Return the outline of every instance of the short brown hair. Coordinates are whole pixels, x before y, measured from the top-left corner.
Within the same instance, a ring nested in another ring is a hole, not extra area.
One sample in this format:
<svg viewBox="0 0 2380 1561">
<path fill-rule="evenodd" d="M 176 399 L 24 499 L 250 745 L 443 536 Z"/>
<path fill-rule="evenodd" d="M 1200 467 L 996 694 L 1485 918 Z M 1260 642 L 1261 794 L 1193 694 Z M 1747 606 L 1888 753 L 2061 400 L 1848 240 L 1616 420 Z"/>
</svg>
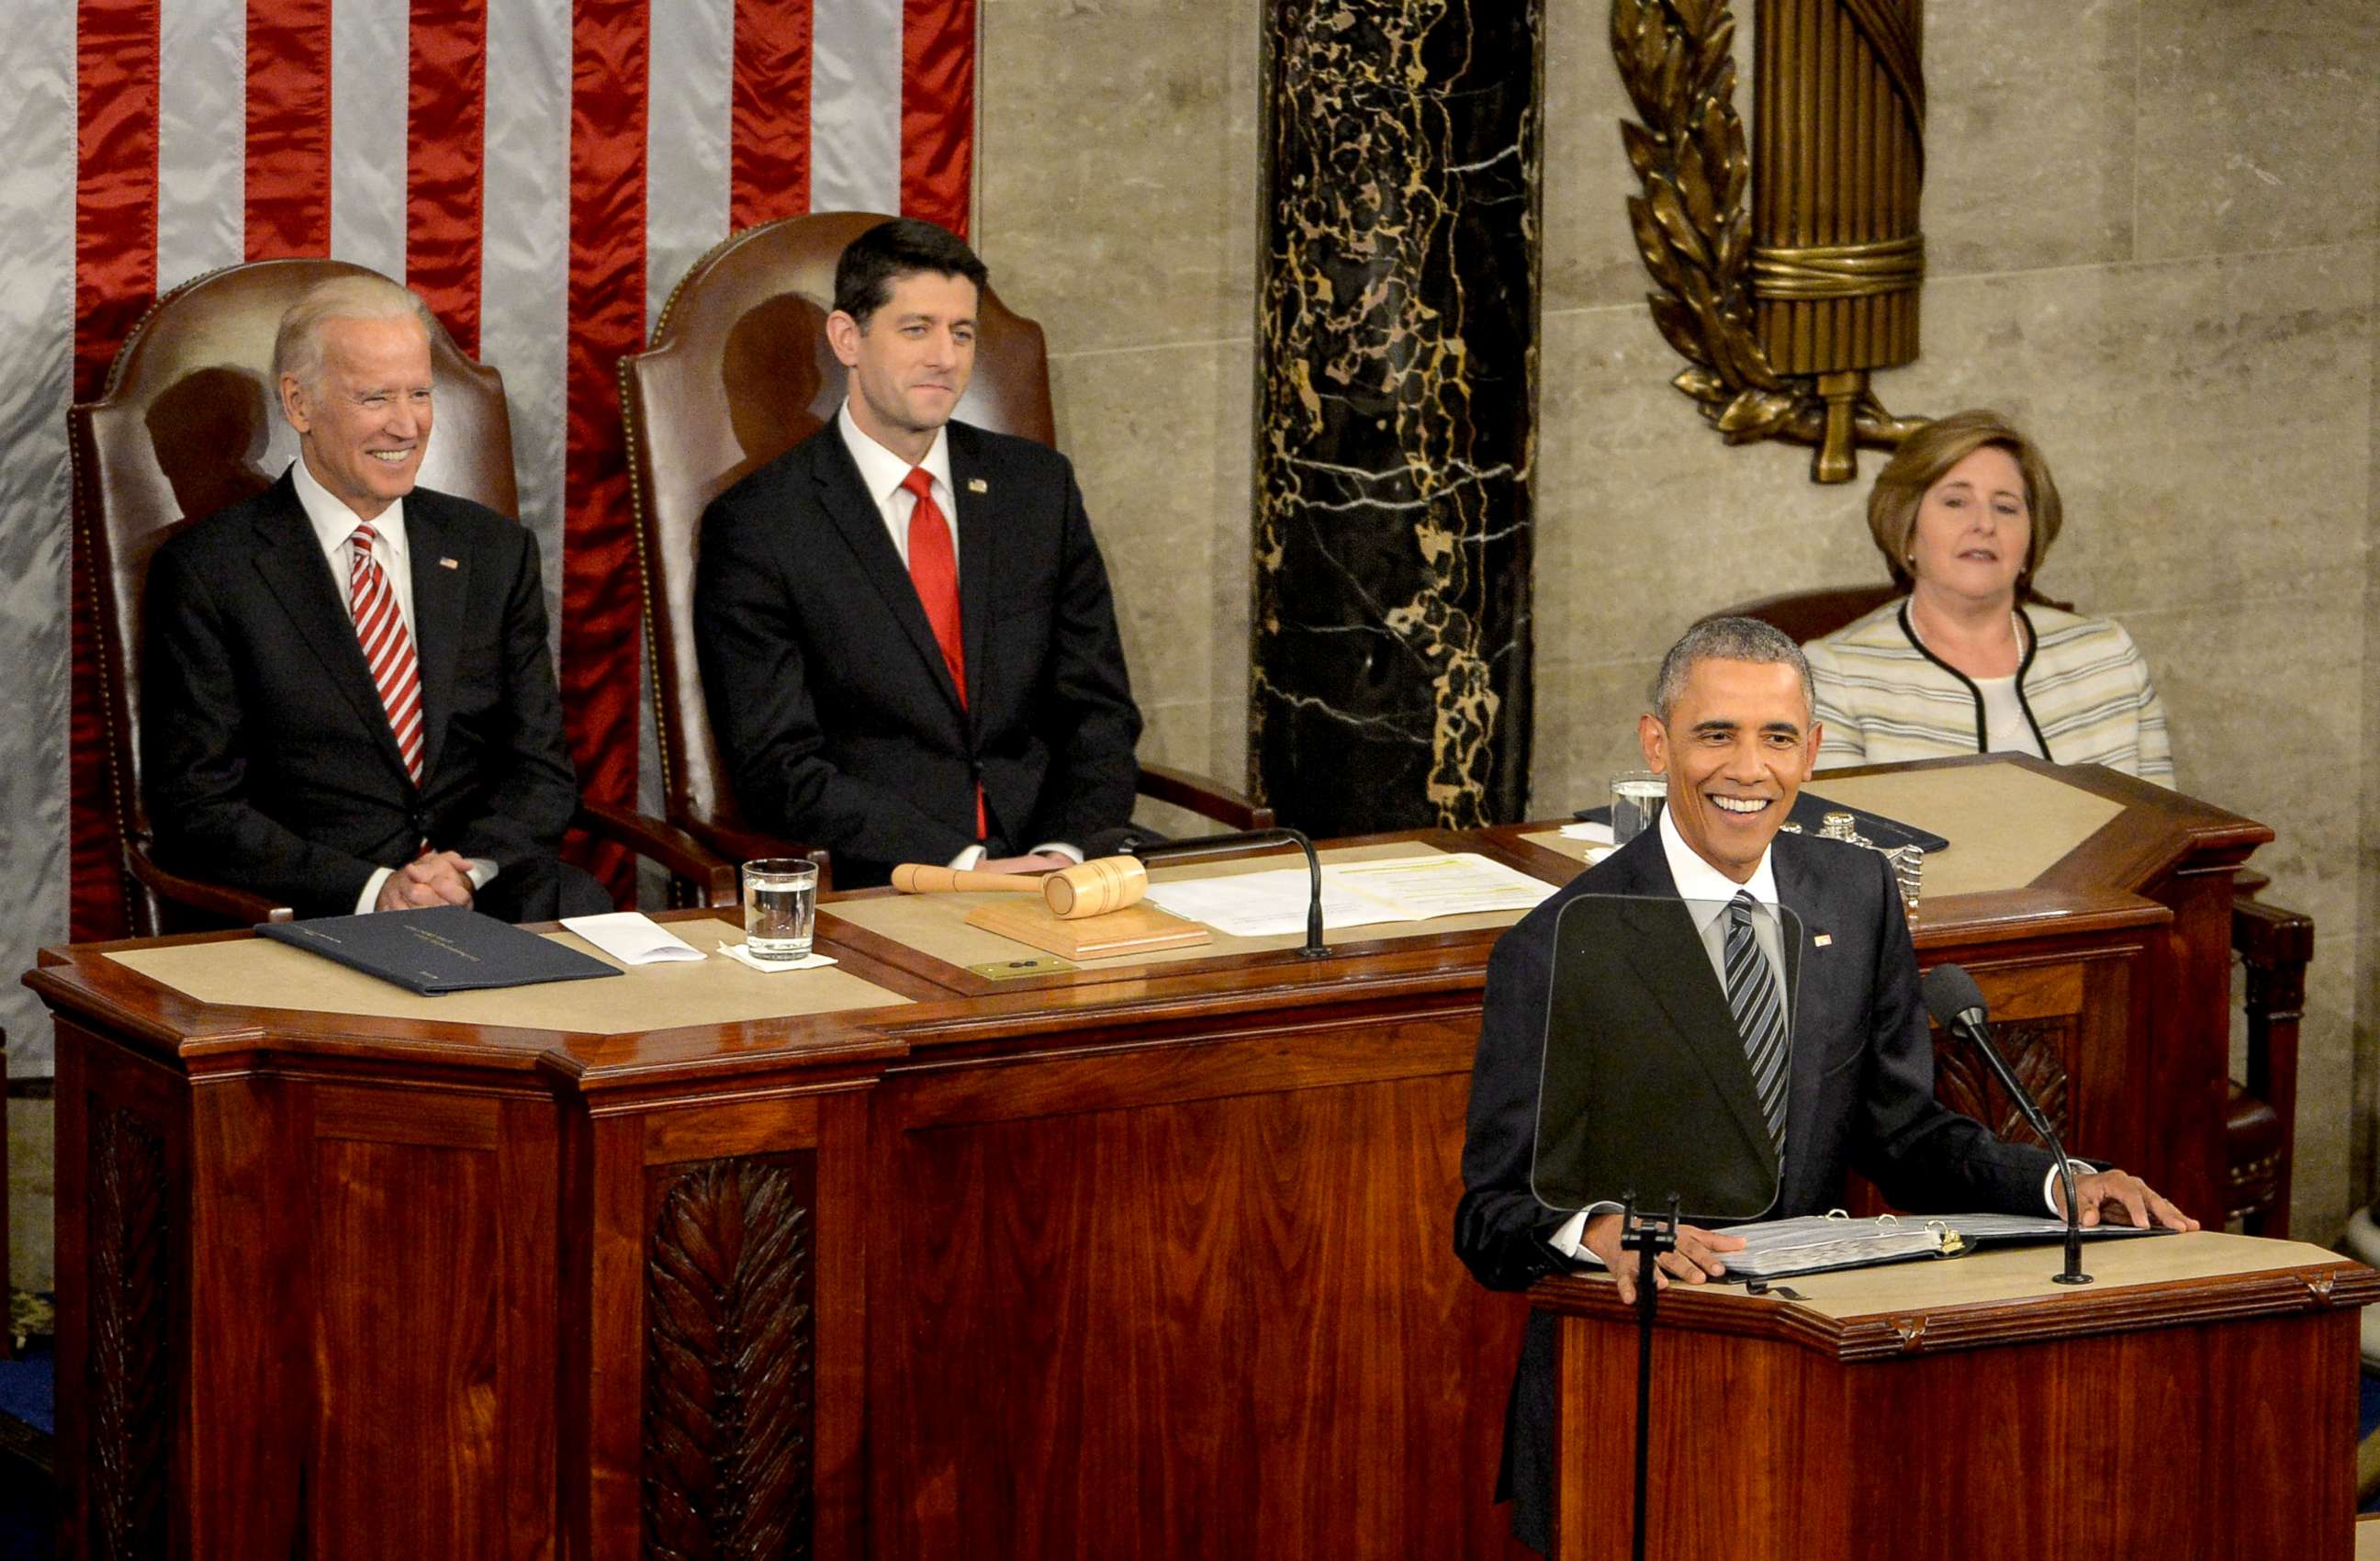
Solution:
<svg viewBox="0 0 2380 1561">
<path fill-rule="evenodd" d="M 1868 500 L 1868 525 L 1896 586 L 1906 591 L 1912 584 L 1907 561 L 1923 495 L 1949 471 L 1981 447 L 1996 446 L 2009 452 L 2022 472 L 2031 532 L 2026 559 L 2015 583 L 2022 599 L 2063 525 L 2061 500 L 2046 462 L 2036 446 L 2003 415 L 1987 409 L 1970 409 L 1930 421 L 1911 433 L 1876 478 Z"/>
<path fill-rule="evenodd" d="M 868 229 L 844 247 L 838 259 L 834 281 L 834 307 L 865 330 L 873 313 L 889 301 L 894 281 L 923 272 L 966 279 L 980 292 L 988 284 L 988 270 L 965 241 L 944 228 L 920 218 L 893 218 Z"/>
</svg>

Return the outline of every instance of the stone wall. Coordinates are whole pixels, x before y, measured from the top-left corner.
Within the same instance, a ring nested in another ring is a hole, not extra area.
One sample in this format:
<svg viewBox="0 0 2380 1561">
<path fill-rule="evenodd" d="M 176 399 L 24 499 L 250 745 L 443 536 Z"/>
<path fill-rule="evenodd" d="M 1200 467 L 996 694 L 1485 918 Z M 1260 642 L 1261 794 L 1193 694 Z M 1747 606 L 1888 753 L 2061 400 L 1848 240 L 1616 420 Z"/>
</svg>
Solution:
<svg viewBox="0 0 2380 1561">
<path fill-rule="evenodd" d="M 1997 405 L 2038 435 L 2065 492 L 2069 529 L 2040 577 L 2045 591 L 2122 620 L 2144 648 L 2168 702 L 2183 789 L 2273 824 L 2281 839 L 2255 860 L 2321 929 L 2305 1036 L 2296 1201 L 2300 1233 L 2324 1239 L 2369 1184 L 2352 1152 L 2380 1063 L 2358 1074 L 2356 1037 L 2380 1031 L 2380 579 L 2368 548 L 2379 522 L 2380 12 L 2364 0 L 1999 0 L 1929 6 L 1925 355 L 1877 386 L 1899 413 Z M 985 0 L 978 232 L 1004 296 L 1050 332 L 1059 424 L 1108 551 L 1153 756 L 1236 779 L 1245 762 L 1258 0 Z M 1859 521 L 1864 488 L 1816 488 L 1801 448 L 1724 449 L 1667 381 L 1680 365 L 1652 329 L 1621 204 L 1632 185 L 1615 127 L 1627 104 L 1606 51 L 1606 0 L 1548 0 L 1535 813 L 1580 805 L 1633 754 L 1633 723 L 1653 658 L 1678 627 L 1714 606 L 1777 590 L 1874 578 L 1880 568 Z"/>
</svg>

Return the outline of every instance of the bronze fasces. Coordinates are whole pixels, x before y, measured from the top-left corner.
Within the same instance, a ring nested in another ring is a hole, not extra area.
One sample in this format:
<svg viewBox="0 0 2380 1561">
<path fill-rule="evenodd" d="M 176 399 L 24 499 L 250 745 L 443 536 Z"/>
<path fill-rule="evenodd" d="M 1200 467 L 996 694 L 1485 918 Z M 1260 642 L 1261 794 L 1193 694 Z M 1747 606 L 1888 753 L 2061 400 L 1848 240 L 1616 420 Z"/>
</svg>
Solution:
<svg viewBox="0 0 2380 1561">
<path fill-rule="evenodd" d="M 1639 120 L 1621 122 L 1622 141 L 1642 189 L 1627 202 L 1638 250 L 1658 289 L 1647 296 L 1658 329 L 1690 365 L 1672 380 L 1730 444 L 1774 438 L 1815 446 L 1813 479 L 1842 483 L 1856 476 L 1856 448 L 1891 449 L 1924 419 L 1892 416 L 1871 389 L 1872 371 L 1912 362 L 1919 351 L 1918 298 L 1925 264 L 1917 214 L 1924 163 L 1920 0 L 1756 0 L 1755 132 L 1750 141 L 1735 105 L 1734 14 L 1727 0 L 1613 0 L 1613 54 Z"/>
</svg>

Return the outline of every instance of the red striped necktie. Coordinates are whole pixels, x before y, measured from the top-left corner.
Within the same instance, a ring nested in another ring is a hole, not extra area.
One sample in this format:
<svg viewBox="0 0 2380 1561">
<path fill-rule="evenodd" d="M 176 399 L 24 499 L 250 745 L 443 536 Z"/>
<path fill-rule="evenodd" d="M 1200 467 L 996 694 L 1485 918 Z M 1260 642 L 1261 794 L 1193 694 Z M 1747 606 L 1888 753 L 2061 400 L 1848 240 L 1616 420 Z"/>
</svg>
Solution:
<svg viewBox="0 0 2380 1561">
<path fill-rule="evenodd" d="M 422 771 L 423 735 L 418 660 L 389 579 L 371 551 L 378 536 L 370 525 L 359 525 L 349 539 L 351 561 L 349 585 L 351 611 L 361 648 L 410 778 L 418 784 Z"/>
<path fill-rule="evenodd" d="M 907 554 L 910 575 L 964 708 L 966 703 L 966 686 L 955 559 L 949 524 L 931 495 L 932 476 L 925 467 L 913 467 L 901 485 L 916 497 L 907 529 Z M 976 830 L 978 841 L 988 838 L 988 817 L 980 782 L 976 786 Z"/>
</svg>

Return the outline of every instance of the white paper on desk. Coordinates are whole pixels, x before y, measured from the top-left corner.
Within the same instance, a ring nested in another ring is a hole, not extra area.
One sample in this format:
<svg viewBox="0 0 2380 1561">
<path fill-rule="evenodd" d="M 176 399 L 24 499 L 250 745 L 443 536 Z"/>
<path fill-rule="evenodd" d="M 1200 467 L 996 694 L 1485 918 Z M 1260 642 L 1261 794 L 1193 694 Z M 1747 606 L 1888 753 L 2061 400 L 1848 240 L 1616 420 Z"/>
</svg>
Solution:
<svg viewBox="0 0 2380 1561">
<path fill-rule="evenodd" d="M 629 911 L 562 918 L 561 925 L 607 954 L 627 965 L 702 960 L 707 956 L 639 912 Z"/>
<path fill-rule="evenodd" d="M 1562 825 L 1559 832 L 1561 839 L 1609 846 L 1615 842 L 1612 829 L 1609 823 L 1581 820 Z"/>
<path fill-rule="evenodd" d="M 1308 868 L 1299 867 L 1196 879 L 1151 881 L 1144 899 L 1149 903 L 1232 937 L 1251 938 L 1302 935 L 1305 930 L 1312 884 Z M 1323 911 L 1326 928 L 1335 929 L 1403 919 L 1394 908 L 1355 894 L 1335 882 L 1330 865 L 1323 866 Z"/>
<path fill-rule="evenodd" d="M 1323 869 L 1327 879 L 1395 910 L 1399 920 L 1424 921 L 1440 917 L 1530 910 L 1555 892 L 1557 887 L 1475 853 L 1436 853 L 1382 861 L 1335 864 Z"/>
<path fill-rule="evenodd" d="M 1530 909 L 1555 891 L 1555 887 L 1475 853 L 1433 853 L 1374 862 L 1327 864 L 1322 866 L 1324 919 L 1327 930 L 1397 922 L 1420 922 L 1442 916 Z M 1145 898 L 1165 910 L 1237 938 L 1295 935 L 1305 931 L 1311 885 L 1308 870 L 1301 867 L 1191 880 L 1169 879 L 1152 882 Z"/>
</svg>

